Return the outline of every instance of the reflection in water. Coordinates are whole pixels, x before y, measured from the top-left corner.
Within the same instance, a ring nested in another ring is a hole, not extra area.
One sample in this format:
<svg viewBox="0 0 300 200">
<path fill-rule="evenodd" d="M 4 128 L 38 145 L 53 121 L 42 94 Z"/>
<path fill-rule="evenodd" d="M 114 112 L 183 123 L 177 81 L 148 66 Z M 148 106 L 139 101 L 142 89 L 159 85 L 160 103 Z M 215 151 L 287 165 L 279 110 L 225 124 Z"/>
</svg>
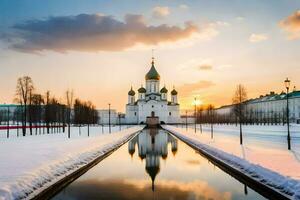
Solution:
<svg viewBox="0 0 300 200">
<path fill-rule="evenodd" d="M 263 197 L 213 165 L 209 160 L 199 154 L 193 149 L 161 129 L 145 129 L 125 145 L 121 147 L 111 155 L 92 168 L 53 197 L 54 200 L 95 200 L 102 199 L 109 200 L 113 199 L 138 200 L 143 199 L 147 200 L 151 199 L 168 200 L 200 200 L 204 199 L 211 200 L 235 200 L 246 199 L 250 200 L 255 199 L 264 199 Z"/>
<path fill-rule="evenodd" d="M 133 155 L 135 152 L 135 148 L 137 144 L 138 148 L 138 154 L 140 158 L 146 160 L 146 165 L 145 169 L 151 178 L 152 182 L 152 191 L 154 191 L 154 183 L 156 175 L 160 172 L 160 158 L 166 159 L 168 155 L 168 144 L 171 143 L 171 149 L 174 156 L 177 151 L 177 139 L 163 131 L 158 131 L 158 129 L 149 129 L 149 132 L 144 131 L 135 137 L 129 142 L 128 147 L 129 154 Z"/>
</svg>

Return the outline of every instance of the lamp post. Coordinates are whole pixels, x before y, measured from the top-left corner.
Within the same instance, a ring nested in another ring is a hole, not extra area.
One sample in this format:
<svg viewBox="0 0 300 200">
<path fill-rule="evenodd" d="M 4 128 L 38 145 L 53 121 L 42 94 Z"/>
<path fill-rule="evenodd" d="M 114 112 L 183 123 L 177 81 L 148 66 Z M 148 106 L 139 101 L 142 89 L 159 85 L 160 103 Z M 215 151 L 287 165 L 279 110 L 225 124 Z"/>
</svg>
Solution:
<svg viewBox="0 0 300 200">
<path fill-rule="evenodd" d="M 7 107 L 7 138 L 9 138 L 9 104 Z"/>
<path fill-rule="evenodd" d="M 287 129 L 288 133 L 287 138 L 288 146 L 288 150 L 292 149 L 291 148 L 290 137 L 289 120 L 289 95 L 288 97 L 290 84 L 291 81 L 287 78 L 286 79 L 284 82 L 287 92 L 286 95 L 286 111 L 287 125 Z"/>
<path fill-rule="evenodd" d="M 196 130 L 197 118 L 197 99 L 195 96 L 194 101 L 194 117 L 195 121 L 194 126 L 195 134 L 197 130 L 197 128 Z"/>
<path fill-rule="evenodd" d="M 194 103 L 193 101 L 194 105 L 194 113 L 195 123 L 194 124 L 195 128 L 194 126 L 195 132 L 196 134 L 197 128 L 197 116 L 198 118 L 197 113 L 197 107 L 200 103 L 200 101 L 196 98 L 198 97 L 194 97 Z"/>
<path fill-rule="evenodd" d="M 186 120 L 186 131 L 188 127 L 187 128 L 188 123 L 187 120 L 188 122 L 187 117 L 188 119 L 187 113 L 187 109 L 185 113 L 186 115 L 185 114 Z"/>
<path fill-rule="evenodd" d="M 121 113 L 118 113 L 119 126 L 119 130 L 121 130 Z"/>
<path fill-rule="evenodd" d="M 111 123 L 110 114 L 111 116 L 110 106 L 111 104 L 109 102 L 108 106 L 109 104 L 109 114 L 108 112 L 109 116 L 109 123 L 108 121 L 109 125 L 109 133 L 111 133 Z"/>
</svg>

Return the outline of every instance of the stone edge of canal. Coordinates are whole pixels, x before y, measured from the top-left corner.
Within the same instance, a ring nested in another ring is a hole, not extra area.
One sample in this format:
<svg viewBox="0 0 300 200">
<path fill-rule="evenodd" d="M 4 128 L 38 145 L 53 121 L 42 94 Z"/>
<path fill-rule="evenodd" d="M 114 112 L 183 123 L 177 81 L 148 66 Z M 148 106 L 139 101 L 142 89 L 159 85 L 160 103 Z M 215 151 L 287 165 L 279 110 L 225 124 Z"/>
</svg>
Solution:
<svg viewBox="0 0 300 200">
<path fill-rule="evenodd" d="M 186 144 L 198 152 L 207 159 L 223 171 L 231 176 L 243 184 L 245 184 L 255 191 L 268 199 L 273 199 L 275 200 L 280 199 L 287 200 L 291 198 L 273 189 L 262 183 L 255 180 L 249 176 L 232 167 L 226 163 L 222 161 L 217 159 L 196 146 L 192 144 L 180 137 L 174 134 L 171 131 L 161 128 L 173 136 Z M 98 157 L 91 162 L 75 171 L 46 188 L 31 199 L 36 200 L 49 199 L 55 195 L 61 190 L 78 178 L 111 154 L 125 144 L 131 139 L 137 135 L 141 131 L 137 131 L 117 146 L 104 154 Z"/>
<path fill-rule="evenodd" d="M 52 198 L 54 196 L 60 191 L 75 180 L 85 173 L 100 162 L 110 155 L 115 151 L 125 144 L 134 137 L 138 134 L 140 133 L 140 131 L 136 131 L 124 141 L 119 144 L 114 148 L 108 151 L 96 158 L 91 162 L 83 166 L 65 177 L 54 183 L 40 192 L 30 199 L 35 200 L 43 200 Z"/>
<path fill-rule="evenodd" d="M 263 196 L 268 199 L 277 200 L 279 199 L 284 200 L 290 200 L 289 196 L 273 189 L 266 185 L 241 172 L 228 164 L 227 163 L 220 160 L 209 154 L 191 143 L 190 143 L 183 138 L 172 133 L 173 132 L 165 129 L 164 130 L 173 136 L 186 144 L 195 150 L 223 171 L 231 176 L 241 183 L 246 185 Z"/>
</svg>

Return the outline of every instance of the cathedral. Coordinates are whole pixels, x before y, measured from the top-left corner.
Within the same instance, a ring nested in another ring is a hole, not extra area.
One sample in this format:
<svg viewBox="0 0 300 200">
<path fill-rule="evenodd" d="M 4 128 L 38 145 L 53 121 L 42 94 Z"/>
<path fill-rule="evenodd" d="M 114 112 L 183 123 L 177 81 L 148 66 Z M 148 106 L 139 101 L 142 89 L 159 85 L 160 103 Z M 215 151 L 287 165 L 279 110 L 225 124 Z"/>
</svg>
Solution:
<svg viewBox="0 0 300 200">
<path fill-rule="evenodd" d="M 147 74 L 145 75 L 146 87 L 145 89 L 142 85 L 137 91 L 137 101 L 136 98 L 136 93 L 132 87 L 128 93 L 128 102 L 126 106 L 126 113 L 125 118 L 127 124 L 144 124 L 147 117 L 158 117 L 161 124 L 173 124 L 180 123 L 180 111 L 177 97 L 178 93 L 174 88 L 171 92 L 170 100 L 169 102 L 168 91 L 165 86 L 160 89 L 160 76 L 156 69 L 154 65 L 154 58 L 152 58 L 151 67 Z"/>
</svg>

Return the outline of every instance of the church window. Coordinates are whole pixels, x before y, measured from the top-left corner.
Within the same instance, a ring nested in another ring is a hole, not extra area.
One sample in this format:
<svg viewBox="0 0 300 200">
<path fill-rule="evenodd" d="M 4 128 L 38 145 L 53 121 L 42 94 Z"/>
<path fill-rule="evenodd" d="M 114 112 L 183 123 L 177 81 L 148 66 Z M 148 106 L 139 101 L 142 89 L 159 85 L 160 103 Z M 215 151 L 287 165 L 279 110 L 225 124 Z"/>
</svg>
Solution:
<svg viewBox="0 0 300 200">
<path fill-rule="evenodd" d="M 154 108 L 154 105 L 152 105 L 152 108 Z"/>
<path fill-rule="evenodd" d="M 134 113 L 135 117 L 137 114 L 135 111 Z"/>
<path fill-rule="evenodd" d="M 160 106 L 163 107 L 163 105 Z"/>
<path fill-rule="evenodd" d="M 171 116 L 171 112 L 169 112 L 169 116 Z"/>
</svg>

